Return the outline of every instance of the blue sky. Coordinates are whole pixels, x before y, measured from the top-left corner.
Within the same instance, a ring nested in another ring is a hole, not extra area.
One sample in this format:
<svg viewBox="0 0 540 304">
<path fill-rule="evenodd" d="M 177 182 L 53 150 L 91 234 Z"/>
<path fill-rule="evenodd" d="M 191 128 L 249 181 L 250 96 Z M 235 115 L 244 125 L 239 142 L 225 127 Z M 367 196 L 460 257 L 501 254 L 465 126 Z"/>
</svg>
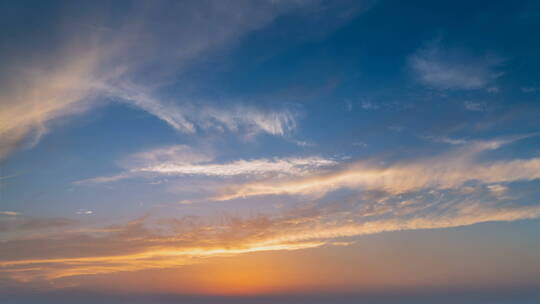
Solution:
<svg viewBox="0 0 540 304">
<path fill-rule="evenodd" d="M 540 273 L 537 236 L 540 214 L 540 127 L 540 80 L 538 75 L 540 42 L 535 34 L 540 25 L 539 2 L 395 1 L 159 1 L 77 2 L 5 1 L 1 3 L 0 66 L 0 240 L 6 250 L 0 254 L 0 291 L 16 286 L 17 290 L 99 293 L 109 289 L 99 282 L 114 280 L 113 292 L 136 290 L 148 272 L 165 273 L 187 287 L 178 289 L 162 278 L 160 287 L 149 287 L 147 292 L 212 295 L 311 294 L 326 285 L 325 292 L 378 291 L 382 289 L 404 291 L 456 288 L 461 297 L 467 288 L 486 290 L 538 287 L 535 279 Z M 297 280 L 270 280 L 271 262 L 292 264 Z M 327 272 L 343 279 L 312 280 L 310 265 L 329 264 Z M 366 275 L 373 280 L 355 279 L 364 272 L 359 267 L 347 272 L 345 264 L 374 262 Z M 266 278 L 248 282 L 253 275 L 246 268 L 250 261 L 261 264 L 259 274 Z M 224 276 L 221 280 L 188 279 L 210 270 Z M 459 259 L 447 252 L 460 247 L 464 254 L 459 258 L 470 270 L 452 267 Z M 419 266 L 418 273 L 399 265 L 409 262 Z M 406 276 L 409 282 L 400 287 L 394 277 Z M 366 247 L 377 248 L 372 256 L 361 256 Z M 433 251 L 433 263 L 417 258 Z M 390 270 L 384 267 L 385 257 L 397 265 Z M 394 255 L 392 250 L 410 250 L 410 254 Z M 414 246 L 403 245 L 409 238 L 418 239 Z M 230 278 L 229 269 L 237 269 L 237 279 Z M 461 285 L 465 277 L 473 278 L 467 287 Z M 476 263 L 481 255 L 490 262 Z"/>
</svg>

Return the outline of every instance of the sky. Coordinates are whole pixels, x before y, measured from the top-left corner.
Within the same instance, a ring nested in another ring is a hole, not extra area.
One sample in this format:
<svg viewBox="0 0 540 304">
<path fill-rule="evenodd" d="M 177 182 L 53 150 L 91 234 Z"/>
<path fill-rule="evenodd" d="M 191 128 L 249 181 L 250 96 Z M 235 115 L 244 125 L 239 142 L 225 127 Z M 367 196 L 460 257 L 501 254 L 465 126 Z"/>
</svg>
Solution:
<svg viewBox="0 0 540 304">
<path fill-rule="evenodd" d="M 322 0 L 222 1 L 61 1 L 3 0 L 0 9 L 0 302 L 14 303 L 387 303 L 537 303 L 540 299 L 540 75 L 540 3 L 536 1 L 326 1 Z"/>
</svg>

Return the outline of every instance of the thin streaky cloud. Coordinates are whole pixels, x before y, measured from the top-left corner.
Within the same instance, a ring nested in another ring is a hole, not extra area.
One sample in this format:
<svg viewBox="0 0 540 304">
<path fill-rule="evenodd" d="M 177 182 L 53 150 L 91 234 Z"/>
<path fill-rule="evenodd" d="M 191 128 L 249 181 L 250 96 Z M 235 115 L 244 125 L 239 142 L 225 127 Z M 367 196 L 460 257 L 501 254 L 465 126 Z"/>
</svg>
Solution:
<svg viewBox="0 0 540 304">
<path fill-rule="evenodd" d="M 14 216 L 19 215 L 20 215 L 20 213 L 13 211 L 0 211 L 0 215 Z"/>
<path fill-rule="evenodd" d="M 271 110 L 266 112 L 251 106 L 245 116 L 242 108 L 230 112 L 208 109 L 199 114 L 200 104 L 192 104 L 190 113 L 182 100 L 164 101 L 158 92 L 160 87 L 168 83 L 195 59 L 210 55 L 214 51 L 227 48 L 249 32 L 265 27 L 280 15 L 304 10 L 307 6 L 318 5 L 317 1 L 310 3 L 291 1 L 264 1 L 256 4 L 248 1 L 232 1 L 225 6 L 217 2 L 157 2 L 152 5 L 136 4 L 133 9 L 118 17 L 115 23 L 97 28 L 93 25 L 80 26 L 87 19 L 84 11 L 77 19 L 75 28 L 84 32 L 59 31 L 66 37 L 59 37 L 59 50 L 53 54 L 29 54 L 42 60 L 11 62 L 5 70 L 10 72 L 0 89 L 0 105 L 0 158 L 6 158 L 13 150 L 26 142 L 26 146 L 36 144 L 49 129 L 52 123 L 60 118 L 83 113 L 95 106 L 98 100 L 114 100 L 131 104 L 159 118 L 175 129 L 188 134 L 206 126 L 223 126 L 230 131 L 247 132 L 249 136 L 259 133 L 282 135 L 295 127 L 294 117 L 290 113 Z M 58 58 L 52 65 L 48 61 L 49 57 Z M 203 12 L 207 18 L 195 18 Z M 142 73 L 145 77 L 133 77 Z"/>
<path fill-rule="evenodd" d="M 222 164 L 185 165 L 165 164 L 161 164 L 156 166 L 140 168 L 136 171 L 143 172 L 183 175 L 229 176 L 244 175 L 263 175 L 271 173 L 275 174 L 292 175 L 301 175 L 318 168 L 334 166 L 338 163 L 333 160 L 326 159 L 318 157 L 310 157 L 306 158 L 286 158 L 264 159 L 240 160 Z"/>
<path fill-rule="evenodd" d="M 428 44 L 409 57 L 409 63 L 419 81 L 424 84 L 438 89 L 451 90 L 471 90 L 484 88 L 491 84 L 498 78 L 503 75 L 498 69 L 504 61 L 498 56 L 491 54 L 486 54 L 481 56 L 471 55 L 466 51 L 444 47 L 441 43 L 439 39 Z M 495 86 L 491 86 L 486 89 L 491 92 L 498 92 Z"/>
<path fill-rule="evenodd" d="M 244 176 L 257 177 L 300 176 L 317 170 L 337 166 L 338 162 L 332 159 L 317 156 L 280 158 L 242 159 L 223 163 L 215 162 L 212 156 L 194 150 L 188 146 L 182 145 L 174 145 L 136 153 L 129 157 L 123 162 L 127 171 L 120 173 L 116 175 L 92 178 L 76 182 L 81 184 L 88 183 L 104 183 L 139 177 L 145 177 L 168 176 L 204 176 L 223 177 Z"/>
<path fill-rule="evenodd" d="M 153 96 L 151 92 L 145 92 L 145 88 L 138 86 L 124 84 L 122 88 L 112 87 L 103 90 L 113 98 L 117 98 L 122 101 L 135 106 L 155 116 L 165 122 L 177 131 L 190 134 L 203 130 L 219 131 L 223 132 L 228 131 L 243 134 L 248 137 L 263 133 L 278 136 L 285 136 L 295 129 L 297 115 L 288 109 L 277 110 L 273 109 L 265 110 L 254 107 L 239 104 L 226 108 L 221 108 L 213 106 L 199 106 L 209 103 L 202 101 L 164 102 Z"/>
<path fill-rule="evenodd" d="M 478 162 L 479 155 L 486 151 L 497 149 L 513 140 L 503 140 L 499 141 L 470 142 L 442 155 L 408 162 L 397 163 L 387 166 L 382 166 L 369 162 L 357 162 L 345 168 L 328 173 L 284 180 L 270 181 L 260 181 L 249 183 L 229 186 L 222 190 L 222 194 L 214 198 L 218 200 L 227 200 L 252 196 L 273 195 L 298 195 L 319 197 L 327 193 L 340 189 L 363 190 L 372 190 L 377 189 L 396 194 L 406 193 L 423 189 L 445 189 L 458 188 L 468 181 L 474 181 L 486 184 L 536 180 L 540 178 L 540 158 L 515 159 L 487 162 Z"/>
<path fill-rule="evenodd" d="M 488 108 L 486 104 L 487 103 L 471 101 L 466 101 L 464 104 L 466 110 L 473 111 L 483 112 L 487 110 Z"/>
<path fill-rule="evenodd" d="M 4 242 L 0 265 L 4 273 L 16 280 L 24 282 L 39 280 L 55 280 L 59 278 L 151 269 L 173 268 L 200 262 L 212 257 L 229 256 L 261 251 L 288 251 L 332 245 L 344 246 L 342 238 L 393 231 L 424 229 L 435 229 L 464 226 L 493 221 L 513 221 L 540 217 L 540 208 L 536 206 L 525 206 L 502 204 L 459 197 L 443 200 L 433 197 L 403 202 L 390 196 L 383 199 L 357 202 L 357 211 L 343 212 L 331 206 L 294 209 L 276 217 L 259 217 L 247 219 L 232 219 L 225 225 L 185 225 L 182 219 L 159 220 L 156 224 L 146 218 L 131 222 L 123 226 L 117 226 L 86 232 L 82 230 L 60 234 L 42 235 L 36 238 L 9 239 Z M 47 254 L 36 256 L 33 250 L 36 243 L 45 244 Z M 75 256 L 67 254 L 71 248 L 88 248 Z"/>
<path fill-rule="evenodd" d="M 532 87 L 521 87 L 521 91 L 524 93 L 533 93 L 537 91 L 538 89 L 536 87 L 530 86 Z"/>
</svg>

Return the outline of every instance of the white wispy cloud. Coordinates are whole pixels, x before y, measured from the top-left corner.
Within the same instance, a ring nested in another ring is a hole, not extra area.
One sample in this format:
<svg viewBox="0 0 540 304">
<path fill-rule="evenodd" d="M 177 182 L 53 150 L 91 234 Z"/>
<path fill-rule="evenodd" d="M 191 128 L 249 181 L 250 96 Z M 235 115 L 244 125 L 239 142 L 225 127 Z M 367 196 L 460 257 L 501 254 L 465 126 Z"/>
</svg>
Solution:
<svg viewBox="0 0 540 304">
<path fill-rule="evenodd" d="M 168 146 L 156 148 L 135 153 L 127 157 L 127 159 L 123 161 L 124 166 L 131 168 L 137 168 L 149 166 L 154 166 L 165 163 L 170 164 L 184 164 L 188 165 L 212 161 L 214 157 L 208 152 L 198 151 L 186 145 L 171 145 L 173 146 Z"/>
<path fill-rule="evenodd" d="M 195 175 L 221 177 L 244 176 L 258 177 L 281 176 L 297 176 L 304 175 L 322 168 L 326 168 L 338 165 L 336 160 L 315 156 L 300 158 L 296 157 L 280 158 L 243 159 L 222 163 L 216 162 L 211 154 L 197 151 L 186 145 L 173 145 L 136 153 L 120 163 L 125 167 L 126 171 L 112 176 L 98 177 L 76 182 L 80 183 L 106 183 L 134 177 L 143 177 L 167 176 L 191 176 Z"/>
<path fill-rule="evenodd" d="M 201 130 L 208 130 L 224 132 L 229 131 L 244 134 L 248 137 L 263 133 L 279 136 L 284 136 L 296 128 L 296 114 L 288 109 L 261 109 L 253 106 L 234 104 L 223 107 L 211 106 L 205 101 L 185 101 L 180 102 L 159 100 L 143 87 L 124 83 L 120 86 L 107 87 L 102 90 L 114 98 L 118 98 L 123 101 L 133 105 L 157 117 L 178 131 L 191 134 Z"/>
<path fill-rule="evenodd" d="M 521 87 L 521 91 L 524 93 L 533 93 L 537 91 L 537 88 L 532 86 L 528 87 Z"/>
<path fill-rule="evenodd" d="M 509 189 L 507 186 L 500 184 L 494 184 L 492 185 L 488 185 L 487 187 L 490 192 L 495 196 L 500 198 L 504 198 L 506 194 Z"/>
<path fill-rule="evenodd" d="M 481 102 L 469 101 L 465 101 L 464 104 L 465 109 L 469 110 L 470 111 L 475 111 L 482 112 L 487 110 L 487 106 L 485 103 Z"/>
<path fill-rule="evenodd" d="M 181 175 L 195 175 L 218 176 L 256 175 L 276 174 L 289 175 L 301 175 L 314 169 L 324 167 L 337 165 L 336 161 L 331 160 L 318 157 L 309 157 L 305 158 L 282 158 L 264 159 L 240 160 L 222 164 L 210 164 L 190 165 L 167 163 L 136 169 L 141 172 L 146 172 Z"/>
<path fill-rule="evenodd" d="M 504 62 L 501 58 L 493 54 L 477 55 L 473 55 L 464 50 L 443 47 L 439 39 L 420 49 L 415 53 L 409 57 L 409 63 L 416 75 L 419 81 L 427 85 L 440 89 L 468 90 L 479 89 L 486 87 L 503 74 L 496 69 Z M 493 93 L 495 87 L 492 86 L 488 90 Z"/>
<path fill-rule="evenodd" d="M 499 87 L 495 86 L 491 86 L 486 89 L 487 92 L 495 94 L 500 92 L 501 91 Z"/>
<path fill-rule="evenodd" d="M 115 98 L 128 103 L 141 109 L 155 116 L 163 121 L 176 130 L 185 133 L 195 133 L 196 131 L 195 125 L 186 116 L 186 114 L 180 106 L 174 103 L 166 103 L 153 96 L 151 92 L 147 92 L 144 87 L 135 85 L 130 83 L 123 83 L 122 85 L 110 86 L 105 87 L 104 90 L 111 98 Z"/>
<path fill-rule="evenodd" d="M 84 209 L 79 209 L 76 213 L 76 214 L 81 215 L 92 215 L 94 212 L 92 210 Z"/>
<path fill-rule="evenodd" d="M 20 213 L 12 211 L 0 211 L 0 215 L 15 216 L 20 214 Z"/>
<path fill-rule="evenodd" d="M 361 108 L 367 110 L 375 110 L 380 108 L 380 105 L 371 101 L 362 101 L 361 104 Z"/>
<path fill-rule="evenodd" d="M 468 143 L 468 141 L 464 139 L 458 138 L 452 138 L 441 136 L 426 136 L 422 138 L 424 138 L 430 140 L 434 142 L 438 142 L 453 145 L 462 145 Z"/>
<path fill-rule="evenodd" d="M 246 129 L 248 135 L 253 135 L 262 132 L 274 135 L 284 135 L 296 127 L 295 114 L 289 110 L 279 111 L 263 111 L 253 108 L 242 106 L 237 106 L 228 109 L 206 108 L 200 112 L 201 119 L 206 125 L 206 127 L 220 128 L 224 127 L 230 130 L 236 131 L 243 128 Z"/>
<path fill-rule="evenodd" d="M 33 145 L 60 118 L 82 113 L 95 106 L 97 101 L 115 101 L 127 103 L 159 118 L 178 131 L 188 133 L 195 133 L 200 129 L 221 129 L 236 132 L 246 132 L 247 136 L 264 133 L 280 136 L 295 128 L 295 115 L 288 110 L 260 109 L 251 106 L 223 107 L 204 106 L 201 101 L 161 98 L 158 88 L 171 83 L 172 79 L 198 59 L 229 47 L 249 32 L 265 27 L 280 15 L 302 11 L 313 6 L 319 6 L 320 2 L 288 1 L 231 1 L 226 4 L 219 1 L 199 2 L 160 1 L 149 3 L 134 3 L 132 9 L 121 13 L 110 20 L 99 18 L 86 18 L 94 13 L 91 7 L 83 12 L 75 10 L 70 17 L 75 26 L 66 21 L 66 26 L 60 31 L 51 33 L 57 47 L 51 54 L 36 48 L 30 49 L 16 43 L 7 44 L 6 58 L 10 58 L 0 71 L 3 81 L 0 85 L 0 158 L 4 158 L 20 145 Z M 94 24 L 99 19 L 103 24 Z"/>
<path fill-rule="evenodd" d="M 364 190 L 372 190 L 376 189 L 394 194 L 398 194 L 416 191 L 423 189 L 447 189 L 458 188 L 468 181 L 474 181 L 486 184 L 504 183 L 518 181 L 530 181 L 540 178 L 540 158 L 501 160 L 489 162 L 479 162 L 478 157 L 483 152 L 495 149 L 512 141 L 513 140 L 478 141 L 456 146 L 457 148 L 441 155 L 429 158 L 392 164 L 385 166 L 370 162 L 358 162 L 344 168 L 321 174 L 315 174 L 303 177 L 268 181 L 258 181 L 250 183 L 228 186 L 215 199 L 222 200 L 253 196 L 286 194 L 295 195 L 320 196 L 339 189 Z"/>
</svg>

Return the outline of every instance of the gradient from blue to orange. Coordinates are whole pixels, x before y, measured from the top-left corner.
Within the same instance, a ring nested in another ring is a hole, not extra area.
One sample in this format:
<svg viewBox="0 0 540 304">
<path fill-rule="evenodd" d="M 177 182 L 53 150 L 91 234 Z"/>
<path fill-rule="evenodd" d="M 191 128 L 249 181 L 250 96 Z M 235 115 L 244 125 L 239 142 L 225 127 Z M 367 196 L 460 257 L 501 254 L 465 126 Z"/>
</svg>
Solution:
<svg viewBox="0 0 540 304">
<path fill-rule="evenodd" d="M 540 4 L 535 1 L 506 2 L 426 1 L 312 1 L 75 1 L 1 1 L 0 14 L 0 300 L 12 303 L 69 303 L 75 301 L 99 301 L 105 303 L 246 302 L 321 303 L 393 302 L 533 303 L 539 299 L 540 253 L 540 75 L 540 41 L 535 33 L 540 29 Z"/>
</svg>

